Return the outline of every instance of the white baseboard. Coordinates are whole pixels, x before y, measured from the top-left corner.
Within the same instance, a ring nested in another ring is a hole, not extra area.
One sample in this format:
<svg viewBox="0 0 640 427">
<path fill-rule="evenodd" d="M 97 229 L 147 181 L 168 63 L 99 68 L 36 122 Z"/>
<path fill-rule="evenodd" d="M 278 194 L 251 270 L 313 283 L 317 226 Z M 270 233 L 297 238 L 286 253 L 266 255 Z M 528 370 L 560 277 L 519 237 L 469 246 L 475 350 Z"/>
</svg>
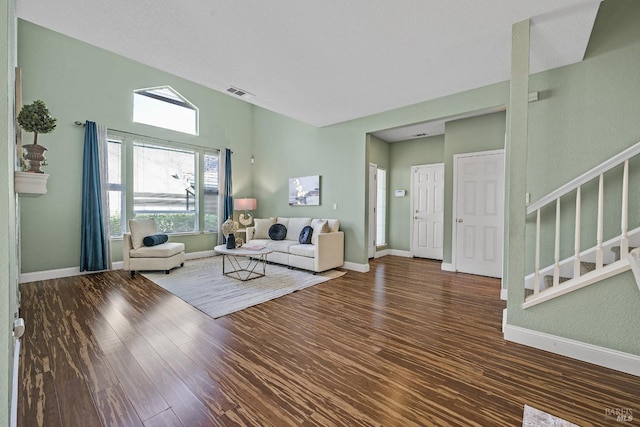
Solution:
<svg viewBox="0 0 640 427">
<path fill-rule="evenodd" d="M 441 266 L 441 270 L 443 271 L 454 272 L 456 271 L 453 265 L 454 264 L 442 262 Z"/>
<path fill-rule="evenodd" d="M 49 270 L 27 273 L 21 273 L 19 277 L 19 283 L 25 283 L 43 280 L 47 280 L 94 273 L 96 272 L 80 272 L 79 267 L 71 267 L 68 268 Z M 213 250 L 209 250 L 207 251 L 193 252 L 185 254 L 185 259 L 189 260 L 194 259 L 216 256 L 218 254 Z M 115 270 L 123 269 L 123 261 L 113 262 L 112 269 Z"/>
<path fill-rule="evenodd" d="M 370 269 L 369 264 L 362 264 L 351 262 L 345 261 L 342 267 L 345 269 L 354 271 L 364 273 L 368 272 Z"/>
<path fill-rule="evenodd" d="M 380 258 L 391 254 L 389 249 L 383 249 L 385 250 L 376 251 L 374 255 L 374 258 Z"/>
<path fill-rule="evenodd" d="M 503 288 L 501 288 L 500 297 L 501 300 L 505 300 L 506 301 L 508 297 L 508 290 Z"/>
<path fill-rule="evenodd" d="M 399 257 L 412 258 L 412 255 L 410 251 L 409 251 L 390 249 L 389 251 L 389 255 L 397 256 Z"/>
<path fill-rule="evenodd" d="M 547 351 L 557 354 L 630 374 L 636 376 L 640 376 L 640 356 L 622 352 L 577 341 L 566 338 L 540 332 L 506 324 L 503 329 L 505 339 L 514 342 Z"/>
</svg>

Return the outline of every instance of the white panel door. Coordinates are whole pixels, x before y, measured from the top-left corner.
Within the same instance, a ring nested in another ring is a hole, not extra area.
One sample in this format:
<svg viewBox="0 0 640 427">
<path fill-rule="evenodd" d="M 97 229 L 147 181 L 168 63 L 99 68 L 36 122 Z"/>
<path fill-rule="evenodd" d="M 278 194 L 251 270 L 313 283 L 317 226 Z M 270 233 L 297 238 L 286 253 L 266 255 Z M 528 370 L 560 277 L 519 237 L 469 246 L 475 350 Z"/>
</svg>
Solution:
<svg viewBox="0 0 640 427">
<path fill-rule="evenodd" d="M 411 253 L 415 257 L 443 260 L 443 250 L 444 188 L 444 164 L 432 164 L 434 165 L 413 166 L 412 171 L 413 180 L 412 187 L 412 208 L 413 216 Z"/>
<path fill-rule="evenodd" d="M 376 230 L 377 226 L 376 217 L 377 191 L 377 165 L 372 163 L 369 166 L 369 195 L 368 218 L 368 233 L 369 237 L 368 246 L 368 258 L 374 258 L 376 250 Z"/>
<path fill-rule="evenodd" d="M 504 218 L 504 152 L 481 154 L 465 156 L 456 156 L 456 216 L 455 220 L 456 234 L 456 270 L 461 272 L 502 278 Z"/>
</svg>

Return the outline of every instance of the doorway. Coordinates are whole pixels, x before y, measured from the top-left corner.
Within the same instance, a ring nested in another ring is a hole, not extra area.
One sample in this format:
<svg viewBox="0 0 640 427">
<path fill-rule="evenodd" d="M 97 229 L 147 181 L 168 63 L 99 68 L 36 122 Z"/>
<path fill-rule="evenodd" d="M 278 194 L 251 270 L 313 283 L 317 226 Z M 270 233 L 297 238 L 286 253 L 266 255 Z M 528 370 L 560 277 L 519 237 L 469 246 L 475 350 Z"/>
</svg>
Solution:
<svg viewBox="0 0 640 427">
<path fill-rule="evenodd" d="M 443 260 L 444 226 L 444 163 L 426 165 L 412 166 L 411 208 L 412 217 L 411 222 L 411 253 L 413 257 Z"/>
<path fill-rule="evenodd" d="M 504 174 L 504 150 L 454 155 L 454 180 L 453 210 L 454 216 L 452 244 L 456 246 L 452 250 L 453 263 L 456 271 L 473 274 L 501 278 L 503 267 L 504 203 L 505 178 Z"/>
</svg>

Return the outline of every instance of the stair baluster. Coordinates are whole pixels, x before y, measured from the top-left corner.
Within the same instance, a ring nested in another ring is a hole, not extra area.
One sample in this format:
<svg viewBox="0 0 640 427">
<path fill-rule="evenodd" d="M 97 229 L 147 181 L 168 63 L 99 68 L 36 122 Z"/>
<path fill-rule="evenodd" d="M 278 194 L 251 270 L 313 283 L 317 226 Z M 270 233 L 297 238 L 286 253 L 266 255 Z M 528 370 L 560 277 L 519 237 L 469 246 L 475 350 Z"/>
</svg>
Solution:
<svg viewBox="0 0 640 427">
<path fill-rule="evenodd" d="M 581 186 L 578 186 L 576 194 L 576 204 L 574 240 L 574 263 L 573 268 L 574 272 L 573 277 L 576 278 L 580 276 L 581 270 L 581 260 L 580 256 L 581 236 Z"/>
<path fill-rule="evenodd" d="M 604 253 L 603 248 L 603 240 L 604 218 L 604 181 L 603 174 L 600 174 L 599 179 L 598 202 L 597 229 L 597 235 L 596 240 L 597 244 L 596 253 L 596 269 L 601 269 L 603 266 Z"/>
<path fill-rule="evenodd" d="M 535 266 L 534 285 L 533 294 L 535 295 L 540 292 L 540 230 L 541 226 L 540 217 L 540 209 L 537 209 L 536 218 L 536 234 L 535 257 Z"/>
<path fill-rule="evenodd" d="M 621 224 L 620 258 L 626 258 L 629 252 L 628 227 L 628 174 L 629 162 L 627 159 L 624 163 L 623 175 L 622 190 Z"/>
<path fill-rule="evenodd" d="M 554 261 L 553 284 L 554 287 L 560 283 L 560 218 L 560 197 L 556 201 L 556 213 L 555 236 L 555 244 Z"/>
</svg>

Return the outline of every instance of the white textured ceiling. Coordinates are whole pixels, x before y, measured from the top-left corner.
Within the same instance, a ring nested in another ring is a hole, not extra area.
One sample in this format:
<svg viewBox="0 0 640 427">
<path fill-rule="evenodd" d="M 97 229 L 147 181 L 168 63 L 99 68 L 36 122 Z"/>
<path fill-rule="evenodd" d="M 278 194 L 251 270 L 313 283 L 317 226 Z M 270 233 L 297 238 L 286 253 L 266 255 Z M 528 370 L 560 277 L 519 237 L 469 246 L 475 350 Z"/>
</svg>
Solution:
<svg viewBox="0 0 640 427">
<path fill-rule="evenodd" d="M 20 18 L 220 91 L 234 86 L 255 94 L 251 103 L 316 126 L 323 126 L 345 121 L 509 79 L 511 31 L 513 23 L 532 17 L 532 72 L 581 61 L 592 28 L 599 0 L 308 0 L 46 0 L 16 0 L 17 13 Z"/>
</svg>

